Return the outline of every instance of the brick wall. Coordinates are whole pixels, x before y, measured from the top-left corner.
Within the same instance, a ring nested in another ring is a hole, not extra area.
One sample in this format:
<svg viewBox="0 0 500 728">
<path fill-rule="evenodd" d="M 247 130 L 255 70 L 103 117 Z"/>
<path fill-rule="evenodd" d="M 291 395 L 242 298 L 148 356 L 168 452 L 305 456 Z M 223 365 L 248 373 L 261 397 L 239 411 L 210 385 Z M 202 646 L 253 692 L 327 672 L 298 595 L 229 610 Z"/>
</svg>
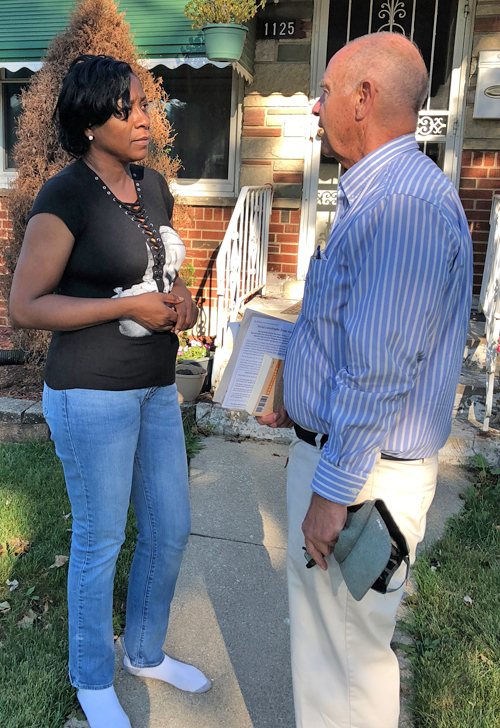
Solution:
<svg viewBox="0 0 500 728">
<path fill-rule="evenodd" d="M 493 194 L 500 194 L 500 152 L 490 151 L 464 151 L 462 157 L 460 188 L 459 193 L 466 213 L 473 242 L 474 262 L 473 294 L 479 296 L 490 228 L 489 223 Z"/>
<path fill-rule="evenodd" d="M 298 246 L 300 222 L 300 210 L 273 209 L 271 216 L 269 242 L 268 270 L 277 273 L 279 278 L 285 279 L 291 276 L 295 276 L 297 267 Z"/>
</svg>

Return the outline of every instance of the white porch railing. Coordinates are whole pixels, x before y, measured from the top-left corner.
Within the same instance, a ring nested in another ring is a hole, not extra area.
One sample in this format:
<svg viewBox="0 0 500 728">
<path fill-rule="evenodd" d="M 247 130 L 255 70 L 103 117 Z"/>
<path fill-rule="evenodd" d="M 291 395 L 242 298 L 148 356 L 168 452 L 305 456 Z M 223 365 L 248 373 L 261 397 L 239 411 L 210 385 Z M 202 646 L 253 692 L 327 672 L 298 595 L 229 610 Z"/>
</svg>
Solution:
<svg viewBox="0 0 500 728">
<path fill-rule="evenodd" d="M 273 189 L 271 185 L 242 187 L 240 193 L 216 260 L 217 286 L 217 325 L 216 348 L 212 381 L 218 383 L 223 362 L 223 350 L 227 335 L 228 323 L 235 322 L 242 303 L 250 296 L 260 290 L 265 291 L 267 273 L 268 241 Z"/>
<path fill-rule="evenodd" d="M 498 340 L 500 333 L 500 195 L 494 195 L 490 220 L 490 232 L 480 297 L 480 301 L 486 320 L 485 328 L 486 344 L 486 411 L 483 426 L 483 431 L 488 431 L 492 409 L 495 371 L 496 365 Z"/>
</svg>

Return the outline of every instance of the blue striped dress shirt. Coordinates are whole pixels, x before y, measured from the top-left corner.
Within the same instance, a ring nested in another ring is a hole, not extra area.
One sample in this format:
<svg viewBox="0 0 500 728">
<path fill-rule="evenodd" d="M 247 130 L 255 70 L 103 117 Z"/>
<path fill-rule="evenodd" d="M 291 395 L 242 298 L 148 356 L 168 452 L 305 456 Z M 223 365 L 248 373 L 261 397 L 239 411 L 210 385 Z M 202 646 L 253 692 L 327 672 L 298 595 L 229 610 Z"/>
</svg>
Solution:
<svg viewBox="0 0 500 728">
<path fill-rule="evenodd" d="M 432 456 L 445 444 L 450 432 L 452 411 L 464 350 L 470 313 L 472 274 L 472 245 L 464 212 L 454 186 L 431 160 L 420 152 L 413 133 L 390 141 L 362 159 L 343 175 L 339 182 L 337 215 L 324 253 L 312 257 L 307 276 L 303 304 L 288 350 L 285 366 L 285 407 L 293 420 L 306 429 L 330 435 L 310 487 L 324 498 L 343 504 L 352 504 L 373 469 L 378 452 L 410 460 Z"/>
</svg>

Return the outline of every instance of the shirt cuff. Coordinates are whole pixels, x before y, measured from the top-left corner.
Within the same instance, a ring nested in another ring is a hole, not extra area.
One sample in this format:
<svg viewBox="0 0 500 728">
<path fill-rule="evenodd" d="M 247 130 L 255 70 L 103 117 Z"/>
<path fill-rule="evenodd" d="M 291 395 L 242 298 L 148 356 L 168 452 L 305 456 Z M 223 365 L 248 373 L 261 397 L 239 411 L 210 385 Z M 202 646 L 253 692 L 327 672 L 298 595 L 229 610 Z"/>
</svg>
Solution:
<svg viewBox="0 0 500 728">
<path fill-rule="evenodd" d="M 334 465 L 322 457 L 315 472 L 311 485 L 312 490 L 328 500 L 344 505 L 349 505 L 353 503 L 366 482 L 366 478 L 345 471 Z"/>
</svg>

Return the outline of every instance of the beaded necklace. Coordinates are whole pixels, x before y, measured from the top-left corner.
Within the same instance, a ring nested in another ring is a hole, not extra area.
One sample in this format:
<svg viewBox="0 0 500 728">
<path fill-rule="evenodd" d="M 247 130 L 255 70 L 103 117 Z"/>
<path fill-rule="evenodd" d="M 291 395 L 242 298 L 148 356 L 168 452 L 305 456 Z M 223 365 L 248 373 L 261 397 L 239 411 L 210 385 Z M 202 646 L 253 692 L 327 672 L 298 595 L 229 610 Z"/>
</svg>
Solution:
<svg viewBox="0 0 500 728">
<path fill-rule="evenodd" d="M 99 176 L 89 167 L 94 174 L 94 179 L 102 184 L 102 188 L 123 211 L 125 215 L 141 229 L 142 234 L 146 236 L 146 242 L 153 258 L 152 276 L 157 286 L 159 293 L 164 291 L 163 269 L 165 262 L 165 249 L 161 238 L 151 222 L 142 202 L 142 195 L 139 181 L 134 180 L 137 196 L 136 202 L 132 203 L 128 203 L 118 200 Z M 134 179 L 137 173 L 132 173 Z"/>
</svg>

